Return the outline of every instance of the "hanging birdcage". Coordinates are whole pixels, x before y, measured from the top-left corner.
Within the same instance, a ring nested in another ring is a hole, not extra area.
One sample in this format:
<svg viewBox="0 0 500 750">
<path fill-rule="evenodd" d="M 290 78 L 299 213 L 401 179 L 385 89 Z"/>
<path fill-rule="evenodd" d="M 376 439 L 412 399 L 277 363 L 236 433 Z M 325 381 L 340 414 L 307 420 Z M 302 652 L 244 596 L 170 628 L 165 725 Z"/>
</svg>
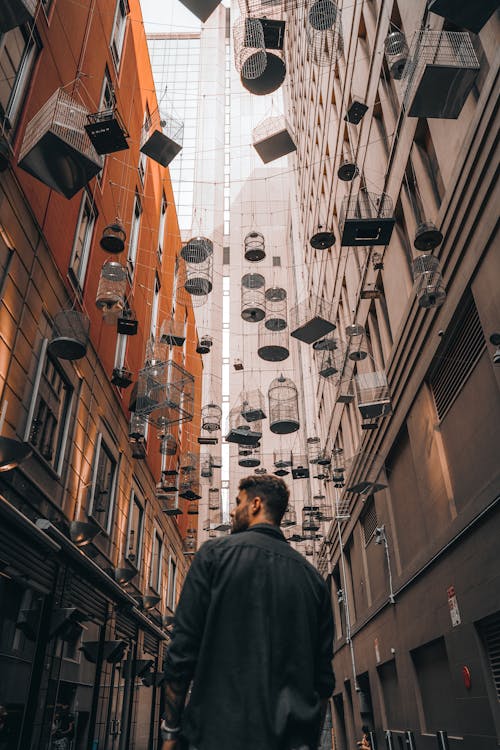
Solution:
<svg viewBox="0 0 500 750">
<path fill-rule="evenodd" d="M 183 288 L 190 296 L 194 305 L 194 298 L 202 298 L 198 301 L 202 303 L 213 289 L 213 254 L 208 254 L 205 259 L 190 263 L 186 262 L 183 271 Z"/>
<path fill-rule="evenodd" d="M 213 344 L 213 339 L 205 334 L 200 337 L 196 350 L 197 353 L 203 355 L 209 353 Z"/>
<path fill-rule="evenodd" d="M 383 460 L 380 454 L 361 450 L 346 460 L 346 492 L 362 495 L 366 497 L 376 493 L 387 487 L 387 484 L 379 479 L 380 473 L 383 467 Z"/>
<path fill-rule="evenodd" d="M 226 442 L 231 442 L 245 445 L 256 446 L 262 436 L 261 424 L 258 422 L 248 423 L 242 415 L 241 404 L 229 410 L 229 430 L 225 438 Z"/>
<path fill-rule="evenodd" d="M 430 252 L 438 247 L 441 243 L 443 239 L 443 235 L 431 221 L 425 221 L 418 224 L 416 230 L 413 244 L 416 249 L 422 252 Z"/>
<path fill-rule="evenodd" d="M 332 301 L 311 294 L 306 300 L 300 302 L 291 309 L 290 313 L 292 329 L 291 335 L 303 342 L 310 344 L 332 332 L 336 327 L 332 321 L 333 315 Z"/>
<path fill-rule="evenodd" d="M 89 112 L 83 105 L 73 99 L 62 89 L 58 89 L 43 106 L 26 126 L 19 156 L 19 166 L 46 185 L 70 199 L 101 171 L 104 161 L 96 152 L 85 131 L 85 126 Z"/>
<path fill-rule="evenodd" d="M 160 330 L 160 342 L 169 346 L 176 346 L 180 347 L 184 344 L 186 336 L 185 325 L 185 318 L 183 317 L 176 319 L 172 317 L 164 320 L 162 322 Z"/>
<path fill-rule="evenodd" d="M 298 454 L 292 454 L 292 479 L 305 479 L 309 478 L 310 474 L 307 455 Z"/>
<path fill-rule="evenodd" d="M 469 32 L 421 29 L 414 36 L 404 76 L 408 80 L 404 97 L 404 109 L 409 117 L 450 119 L 457 119 L 473 86 L 480 67 Z"/>
<path fill-rule="evenodd" d="M 343 43 L 341 13 L 336 3 L 331 0 L 315 0 L 308 9 L 305 23 L 308 46 L 313 64 L 320 66 L 328 65 L 334 67 L 338 54 L 343 50 Z"/>
<path fill-rule="evenodd" d="M 243 418 L 248 422 L 253 422 L 264 419 L 266 418 L 264 402 L 264 397 L 262 393 L 259 389 L 254 389 L 252 390 L 246 390 L 241 392 L 239 398 L 241 402 L 241 413 Z"/>
<path fill-rule="evenodd" d="M 400 31 L 391 31 L 384 41 L 385 55 L 389 71 L 392 78 L 396 80 L 403 78 L 405 68 L 408 62 L 409 50 L 404 33 Z"/>
<path fill-rule="evenodd" d="M 136 413 L 132 413 L 130 418 L 129 431 L 129 442 L 144 442 L 146 433 L 147 422 L 145 418 L 141 415 Z"/>
<path fill-rule="evenodd" d="M 201 414 L 201 428 L 209 432 L 214 432 L 220 430 L 222 413 L 222 409 L 218 404 L 210 403 L 202 407 Z"/>
<path fill-rule="evenodd" d="M 89 138 L 98 154 L 103 155 L 118 152 L 129 148 L 127 141 L 129 134 L 115 106 L 112 106 L 98 112 L 87 115 L 87 122 L 85 129 Z"/>
<path fill-rule="evenodd" d="M 285 328 L 281 330 L 278 329 L 274 330 L 266 327 L 267 318 L 260 322 L 258 330 L 258 346 L 257 353 L 260 358 L 266 361 L 275 362 L 283 361 L 289 357 L 289 341 L 288 330 Z"/>
<path fill-rule="evenodd" d="M 117 332 L 120 334 L 129 336 L 137 334 L 138 328 L 138 321 L 133 310 L 129 307 L 125 306 L 118 316 L 117 319 Z"/>
<path fill-rule="evenodd" d="M 296 387 L 292 380 L 281 375 L 272 381 L 269 387 L 268 393 L 269 403 L 269 414 L 270 430 L 276 434 L 287 434 L 295 431 L 299 429 L 300 424 L 298 416 L 298 392 Z"/>
<path fill-rule="evenodd" d="M 312 235 L 310 239 L 310 244 L 314 249 L 319 250 L 329 249 L 331 247 L 335 244 L 335 235 L 333 231 L 324 230 L 326 231 L 319 231 Z M 321 225 L 319 228 L 321 229 Z"/>
<path fill-rule="evenodd" d="M 111 377 L 110 382 L 114 385 L 120 388 L 126 388 L 132 384 L 133 378 L 133 374 L 127 367 L 123 366 L 113 368 Z"/>
<path fill-rule="evenodd" d="M 343 488 L 345 481 L 345 470 L 343 450 L 342 448 L 335 447 L 332 451 L 331 479 L 336 488 Z"/>
<path fill-rule="evenodd" d="M 333 352 L 339 348 L 339 344 L 336 338 L 332 336 L 328 336 L 323 338 L 316 341 L 312 344 L 312 348 L 316 351 L 324 351 Z"/>
<path fill-rule="evenodd" d="M 190 501 L 195 500 L 199 500 L 202 496 L 200 493 L 199 479 L 192 477 L 188 478 L 180 479 L 179 490 L 179 497 Z"/>
<path fill-rule="evenodd" d="M 214 472 L 214 467 L 211 454 L 207 453 L 201 456 L 200 461 L 200 477 L 204 479 L 212 479 Z"/>
<path fill-rule="evenodd" d="M 54 356 L 60 359 L 73 360 L 78 360 L 85 356 L 89 339 L 90 323 L 90 319 L 85 314 L 75 310 L 63 310 L 56 314 L 53 323 L 51 337 L 48 347 L 49 352 Z"/>
<path fill-rule="evenodd" d="M 109 316 L 106 322 L 111 323 L 110 317 L 114 317 L 115 323 L 125 304 L 125 299 L 127 276 L 126 266 L 122 266 L 119 262 L 109 260 L 103 264 L 100 275 L 96 298 L 96 306 Z"/>
<path fill-rule="evenodd" d="M 289 124 L 284 116 L 280 115 L 266 118 L 253 129 L 252 134 L 252 144 L 262 160 L 266 164 L 290 153 L 296 151 L 296 145 Z"/>
<path fill-rule="evenodd" d="M 363 419 L 377 419 L 391 414 L 392 410 L 390 392 L 385 372 L 381 371 L 374 371 L 376 372 L 358 373 L 355 378 L 358 408 Z"/>
<path fill-rule="evenodd" d="M 318 372 L 321 377 L 327 380 L 338 374 L 342 366 L 343 356 L 343 351 L 339 348 L 335 350 L 330 350 L 326 349 L 322 351 L 320 366 Z"/>
<path fill-rule="evenodd" d="M 193 555 L 196 553 L 197 545 L 197 533 L 196 529 L 187 529 L 186 536 L 183 541 L 183 549 L 184 555 Z"/>
<path fill-rule="evenodd" d="M 117 219 L 116 221 L 108 225 L 104 229 L 100 241 L 101 248 L 107 252 L 114 254 L 119 254 L 125 249 L 126 233 L 123 224 Z"/>
<path fill-rule="evenodd" d="M 412 268 L 415 292 L 419 306 L 425 308 L 438 307 L 442 305 L 446 297 L 439 262 L 435 256 L 427 254 L 415 258 L 412 263 Z"/>
<path fill-rule="evenodd" d="M 458 27 L 467 29 L 478 34 L 491 16 L 498 8 L 498 0 L 478 0 L 472 4 L 466 0 L 429 0 L 427 9 L 431 12 L 444 17 Z"/>
<path fill-rule="evenodd" d="M 159 434 L 160 442 L 160 454 L 168 456 L 176 456 L 178 448 L 178 444 L 176 439 L 172 433 L 164 432 Z"/>
<path fill-rule="evenodd" d="M 330 503 L 324 495 L 313 495 L 313 502 L 317 503 L 319 508 L 318 519 L 320 523 L 332 521 L 334 516 L 332 503 Z"/>
<path fill-rule="evenodd" d="M 183 511 L 180 507 L 180 503 L 178 495 L 169 494 L 162 489 L 162 481 L 156 485 L 156 496 L 160 503 L 161 510 L 165 515 L 172 516 L 182 515 Z"/>
<path fill-rule="evenodd" d="M 186 475 L 190 474 L 194 472 L 198 469 L 199 463 L 199 455 L 191 451 L 188 451 L 181 454 L 180 459 L 180 469 L 181 475 Z"/>
<path fill-rule="evenodd" d="M 262 260 L 266 257 L 265 248 L 265 243 L 264 236 L 260 233 L 256 231 L 251 231 L 245 236 L 244 243 L 244 256 L 247 261 L 252 262 L 257 262 Z"/>
<path fill-rule="evenodd" d="M 315 505 L 305 505 L 302 510 L 302 529 L 303 533 L 308 532 L 314 532 L 318 531 L 320 527 L 319 518 L 319 506 Z"/>
<path fill-rule="evenodd" d="M 261 320 L 265 317 L 265 279 L 261 274 L 255 273 L 248 273 L 243 276 L 241 280 L 241 318 L 247 322 L 257 322 Z"/>
<path fill-rule="evenodd" d="M 365 334 L 365 328 L 360 324 L 354 324 L 346 326 L 346 336 L 348 340 L 348 348 L 349 354 L 348 356 L 351 361 L 359 362 L 367 358 L 368 354 L 368 349 Z"/>
<path fill-rule="evenodd" d="M 216 510 L 220 509 L 221 505 L 220 492 L 219 488 L 215 487 L 210 487 L 208 494 L 208 506 L 209 510 Z"/>
<path fill-rule="evenodd" d="M 336 402 L 346 404 L 352 403 L 354 399 L 354 393 L 352 381 L 350 377 L 346 378 L 342 378 L 340 381 L 336 397 Z"/>
<path fill-rule="evenodd" d="M 339 229 L 341 237 L 341 245 L 350 247 L 359 246 L 387 245 L 390 240 L 395 222 L 392 199 L 386 194 L 377 195 L 363 188 L 356 194 L 346 196 L 343 200 L 339 220 Z"/>
<path fill-rule="evenodd" d="M 142 369 L 139 373 L 136 411 L 147 416 L 148 421 L 160 427 L 165 427 L 176 422 L 189 421 L 193 418 L 194 408 L 194 376 L 172 360 L 161 361 L 157 360 Z"/>
<path fill-rule="evenodd" d="M 321 442 L 318 436 L 308 437 L 306 442 L 307 446 L 308 460 L 310 464 L 316 464 L 318 461 L 318 457 L 321 451 Z"/>
<path fill-rule="evenodd" d="M 264 71 L 256 77 L 251 79 L 246 78 L 240 73 L 240 80 L 244 88 L 251 93 L 260 96 L 267 95 L 272 93 L 280 88 L 284 81 L 286 76 L 286 64 L 283 50 L 277 49 L 270 51 L 266 48 L 266 65 Z"/>
<path fill-rule="evenodd" d="M 261 448 L 241 445 L 238 445 L 238 465 L 247 468 L 252 468 L 260 466 L 261 460 Z"/>
<path fill-rule="evenodd" d="M 281 287 L 274 286 L 269 288 L 265 292 L 266 308 L 265 327 L 272 331 L 279 331 L 284 330 L 287 326 L 287 293 L 285 289 Z"/>
<path fill-rule="evenodd" d="M 295 508 L 289 504 L 286 509 L 281 521 L 280 526 L 283 528 L 288 528 L 293 526 L 297 524 L 297 520 Z"/>
<path fill-rule="evenodd" d="M 184 129 L 184 123 L 174 116 L 157 111 L 154 115 L 151 121 L 148 121 L 143 130 L 140 151 L 164 167 L 168 166 L 182 149 Z"/>
<path fill-rule="evenodd" d="M 264 73 L 267 63 L 267 56 L 265 48 L 264 30 L 261 19 L 256 18 L 242 17 L 238 18 L 233 26 L 233 39 L 235 66 L 242 79 L 249 80 L 256 79 Z"/>
<path fill-rule="evenodd" d="M 200 236 L 197 236 L 190 239 L 180 250 L 180 256 L 189 264 L 200 264 L 205 262 L 209 257 L 213 255 L 213 242 L 208 238 Z"/>
<path fill-rule="evenodd" d="M 0 6 L 0 34 L 3 34 L 10 30 L 28 23 L 34 18 L 37 4 L 37 0 L 3 0 Z"/>
<path fill-rule="evenodd" d="M 292 464 L 292 456 L 290 451 L 275 451 L 273 456 L 274 460 L 273 462 L 275 470 L 274 474 L 278 476 L 284 476 L 289 475 Z"/>
<path fill-rule="evenodd" d="M 244 367 L 243 361 L 239 358 L 235 358 L 233 362 L 233 366 L 235 371 L 241 371 L 245 368 Z"/>
</svg>

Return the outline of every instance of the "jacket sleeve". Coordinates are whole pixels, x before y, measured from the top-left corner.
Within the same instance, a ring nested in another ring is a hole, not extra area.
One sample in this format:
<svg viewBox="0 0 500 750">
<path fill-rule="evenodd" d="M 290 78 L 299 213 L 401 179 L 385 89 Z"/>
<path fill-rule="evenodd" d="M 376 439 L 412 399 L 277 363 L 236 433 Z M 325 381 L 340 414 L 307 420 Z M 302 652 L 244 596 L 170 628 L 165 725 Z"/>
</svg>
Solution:
<svg viewBox="0 0 500 750">
<path fill-rule="evenodd" d="M 317 690 L 321 698 L 327 698 L 332 695 L 335 685 L 335 678 L 332 666 L 333 654 L 333 615 L 330 594 L 327 586 L 325 585 L 320 614 L 319 635 L 319 647 L 317 681 Z"/>
<path fill-rule="evenodd" d="M 165 705 L 164 717 L 168 727 L 178 727 L 187 692 L 195 670 L 210 598 L 211 560 L 211 544 L 209 542 L 202 546 L 194 558 L 184 584 L 176 610 L 172 634 L 165 661 L 164 701 Z"/>
</svg>

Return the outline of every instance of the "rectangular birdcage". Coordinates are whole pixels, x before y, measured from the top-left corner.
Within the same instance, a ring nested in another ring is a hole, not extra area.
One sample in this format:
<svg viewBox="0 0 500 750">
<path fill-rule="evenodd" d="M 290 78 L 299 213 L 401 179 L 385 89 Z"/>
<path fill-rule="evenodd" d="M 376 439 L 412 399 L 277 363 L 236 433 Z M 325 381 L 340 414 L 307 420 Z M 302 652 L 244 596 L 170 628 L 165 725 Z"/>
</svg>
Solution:
<svg viewBox="0 0 500 750">
<path fill-rule="evenodd" d="M 343 198 L 339 219 L 339 230 L 341 237 L 341 246 L 353 247 L 358 246 L 384 246 L 389 243 L 395 223 L 393 200 L 385 193 L 380 195 L 362 189 L 356 194 L 352 194 Z"/>
<path fill-rule="evenodd" d="M 294 141 L 291 129 L 286 118 L 282 115 L 267 118 L 256 126 L 252 132 L 252 144 L 255 149 L 264 163 L 268 163 L 283 156 L 296 151 L 296 145 Z"/>
<path fill-rule="evenodd" d="M 305 343 L 311 344 L 315 341 L 325 336 L 336 328 L 333 322 L 333 305 L 332 301 L 315 295 L 311 295 L 305 300 L 300 302 L 292 308 L 290 312 L 291 326 L 291 336 L 296 338 Z"/>
<path fill-rule="evenodd" d="M 262 392 L 258 389 L 252 389 L 254 390 L 242 391 L 240 395 L 241 405 L 241 414 L 247 422 L 254 422 L 266 418 L 265 409 L 265 400 Z"/>
<path fill-rule="evenodd" d="M 267 18 L 281 18 L 287 9 L 287 0 L 238 0 L 240 11 L 243 16 L 259 17 L 263 16 Z"/>
<path fill-rule="evenodd" d="M 376 419 L 387 415 L 392 412 L 390 393 L 385 372 L 380 371 L 365 373 L 360 373 L 355 376 L 355 380 L 357 397 L 357 405 L 363 419 Z"/>
<path fill-rule="evenodd" d="M 0 4 L 0 33 L 4 33 L 10 30 L 23 25 L 33 19 L 36 10 L 37 0 L 3 0 Z"/>
<path fill-rule="evenodd" d="M 363 451 L 359 451 L 345 461 L 346 474 L 345 481 L 345 492 L 367 496 L 386 488 L 386 484 L 378 480 L 383 465 L 383 461 L 380 455 L 374 452 Z"/>
<path fill-rule="evenodd" d="M 177 320 L 173 318 L 169 318 L 162 321 L 160 332 L 160 342 L 169 346 L 183 346 L 185 339 L 185 319 Z"/>
<path fill-rule="evenodd" d="M 178 422 L 189 421 L 193 418 L 194 408 L 194 376 L 172 360 L 157 362 L 142 369 L 139 373 L 136 412 L 147 416 L 149 422 L 159 427 L 163 427 Z"/>
<path fill-rule="evenodd" d="M 129 135 L 123 122 L 118 112 L 114 106 L 110 108 L 94 113 L 88 115 L 88 122 L 84 127 L 98 154 L 102 155 L 129 149 L 127 139 Z"/>
<path fill-rule="evenodd" d="M 431 12 L 444 17 L 458 27 L 468 29 L 477 35 L 493 13 L 497 10 L 499 5 L 498 0 L 477 0 L 473 3 L 468 0 L 429 0 L 428 9 Z"/>
<path fill-rule="evenodd" d="M 157 113 L 157 122 L 151 127 L 143 129 L 140 151 L 164 167 L 168 166 L 182 149 L 184 127 L 184 123 L 171 115 Z"/>
<path fill-rule="evenodd" d="M 457 119 L 473 85 L 480 67 L 469 32 L 437 31 L 423 29 L 416 32 L 411 45 L 409 58 L 403 74 L 407 82 L 404 98 L 404 107 L 408 116 L 424 118 Z"/>
<path fill-rule="evenodd" d="M 27 124 L 19 156 L 19 166 L 33 176 L 69 199 L 88 183 L 103 168 L 103 160 L 97 153 L 85 130 L 85 126 L 89 112 L 87 108 L 75 100 L 62 89 L 58 89 Z"/>
</svg>

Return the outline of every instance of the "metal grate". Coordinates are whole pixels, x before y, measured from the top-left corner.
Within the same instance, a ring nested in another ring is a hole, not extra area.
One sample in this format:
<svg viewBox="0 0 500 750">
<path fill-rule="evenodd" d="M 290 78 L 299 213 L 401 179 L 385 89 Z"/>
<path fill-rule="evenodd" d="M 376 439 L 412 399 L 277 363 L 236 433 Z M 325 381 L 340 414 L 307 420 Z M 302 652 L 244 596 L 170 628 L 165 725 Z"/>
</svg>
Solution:
<svg viewBox="0 0 500 750">
<path fill-rule="evenodd" d="M 483 637 L 491 670 L 491 673 L 495 689 L 497 698 L 500 702 L 500 611 L 493 615 L 482 622 L 480 626 L 480 630 Z"/>
<path fill-rule="evenodd" d="M 475 303 L 470 292 L 462 303 L 462 310 L 454 325 L 448 341 L 441 352 L 436 356 L 436 361 L 429 377 L 430 386 L 432 390 L 438 416 L 440 420 L 444 418 L 462 389 L 486 347 L 486 342 Z"/>
<path fill-rule="evenodd" d="M 366 509 L 362 521 L 365 544 L 368 544 L 374 533 L 378 523 L 375 503 L 372 495 L 366 503 Z"/>
</svg>

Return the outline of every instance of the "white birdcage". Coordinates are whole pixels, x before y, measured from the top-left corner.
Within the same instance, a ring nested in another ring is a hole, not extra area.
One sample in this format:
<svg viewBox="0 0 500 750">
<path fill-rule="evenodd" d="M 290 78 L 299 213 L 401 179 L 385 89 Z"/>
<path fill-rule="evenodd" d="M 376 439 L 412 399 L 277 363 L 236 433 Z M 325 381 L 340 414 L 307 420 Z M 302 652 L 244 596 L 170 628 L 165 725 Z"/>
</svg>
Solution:
<svg viewBox="0 0 500 750">
<path fill-rule="evenodd" d="M 385 372 L 381 371 L 375 371 L 375 372 L 359 373 L 355 376 L 355 380 L 358 408 L 363 419 L 377 419 L 389 415 L 392 411 L 390 392 Z"/>
<path fill-rule="evenodd" d="M 62 89 L 58 89 L 26 126 L 19 156 L 19 166 L 48 186 L 61 193 L 67 198 L 71 198 L 102 170 L 103 159 L 98 155 L 85 130 L 85 126 L 89 112 L 87 108 L 77 102 Z"/>
<path fill-rule="evenodd" d="M 298 430 L 300 426 L 298 410 L 298 392 L 296 387 L 292 380 L 281 375 L 270 383 L 268 391 L 269 405 L 269 414 L 270 430 L 276 434 L 287 434 Z"/>
<path fill-rule="evenodd" d="M 311 294 L 308 298 L 300 302 L 290 310 L 290 314 L 292 330 L 291 335 L 301 341 L 310 344 L 332 332 L 336 327 L 332 321 L 333 315 L 333 308 L 332 301 Z"/>
<path fill-rule="evenodd" d="M 457 119 L 471 90 L 480 67 L 469 32 L 421 29 L 416 32 L 412 42 L 408 62 L 402 75 L 407 81 L 404 99 L 404 107 L 408 116 L 423 118 Z"/>
<path fill-rule="evenodd" d="M 438 307 L 442 305 L 446 297 L 439 261 L 436 257 L 430 254 L 426 254 L 415 258 L 412 263 L 412 268 L 416 298 L 420 307 L 427 308 Z"/>
<path fill-rule="evenodd" d="M 139 373 L 136 407 L 137 412 L 147 416 L 148 421 L 160 427 L 165 427 L 176 422 L 189 421 L 193 418 L 194 408 L 194 376 L 172 360 L 163 361 L 159 360 L 143 368 Z"/>
<path fill-rule="evenodd" d="M 235 65 L 236 69 L 243 79 L 250 80 L 257 78 L 263 74 L 267 64 L 267 56 L 265 48 L 264 32 L 262 23 L 260 19 L 245 17 L 243 16 L 237 19 L 233 27 L 233 34 Z"/>
<path fill-rule="evenodd" d="M 341 237 L 341 245 L 350 247 L 359 246 L 387 245 L 390 240 L 395 222 L 392 199 L 385 193 L 380 195 L 372 193 L 363 188 L 356 194 L 346 196 L 343 200 L 339 220 L 339 230 Z"/>
<path fill-rule="evenodd" d="M 173 115 L 162 113 L 158 109 L 147 123 L 143 129 L 140 151 L 164 167 L 168 166 L 182 149 L 184 129 L 184 123 Z"/>
<path fill-rule="evenodd" d="M 252 130 L 252 144 L 255 149 L 264 163 L 268 163 L 297 150 L 291 129 L 286 119 L 283 115 L 267 117 Z"/>
</svg>

